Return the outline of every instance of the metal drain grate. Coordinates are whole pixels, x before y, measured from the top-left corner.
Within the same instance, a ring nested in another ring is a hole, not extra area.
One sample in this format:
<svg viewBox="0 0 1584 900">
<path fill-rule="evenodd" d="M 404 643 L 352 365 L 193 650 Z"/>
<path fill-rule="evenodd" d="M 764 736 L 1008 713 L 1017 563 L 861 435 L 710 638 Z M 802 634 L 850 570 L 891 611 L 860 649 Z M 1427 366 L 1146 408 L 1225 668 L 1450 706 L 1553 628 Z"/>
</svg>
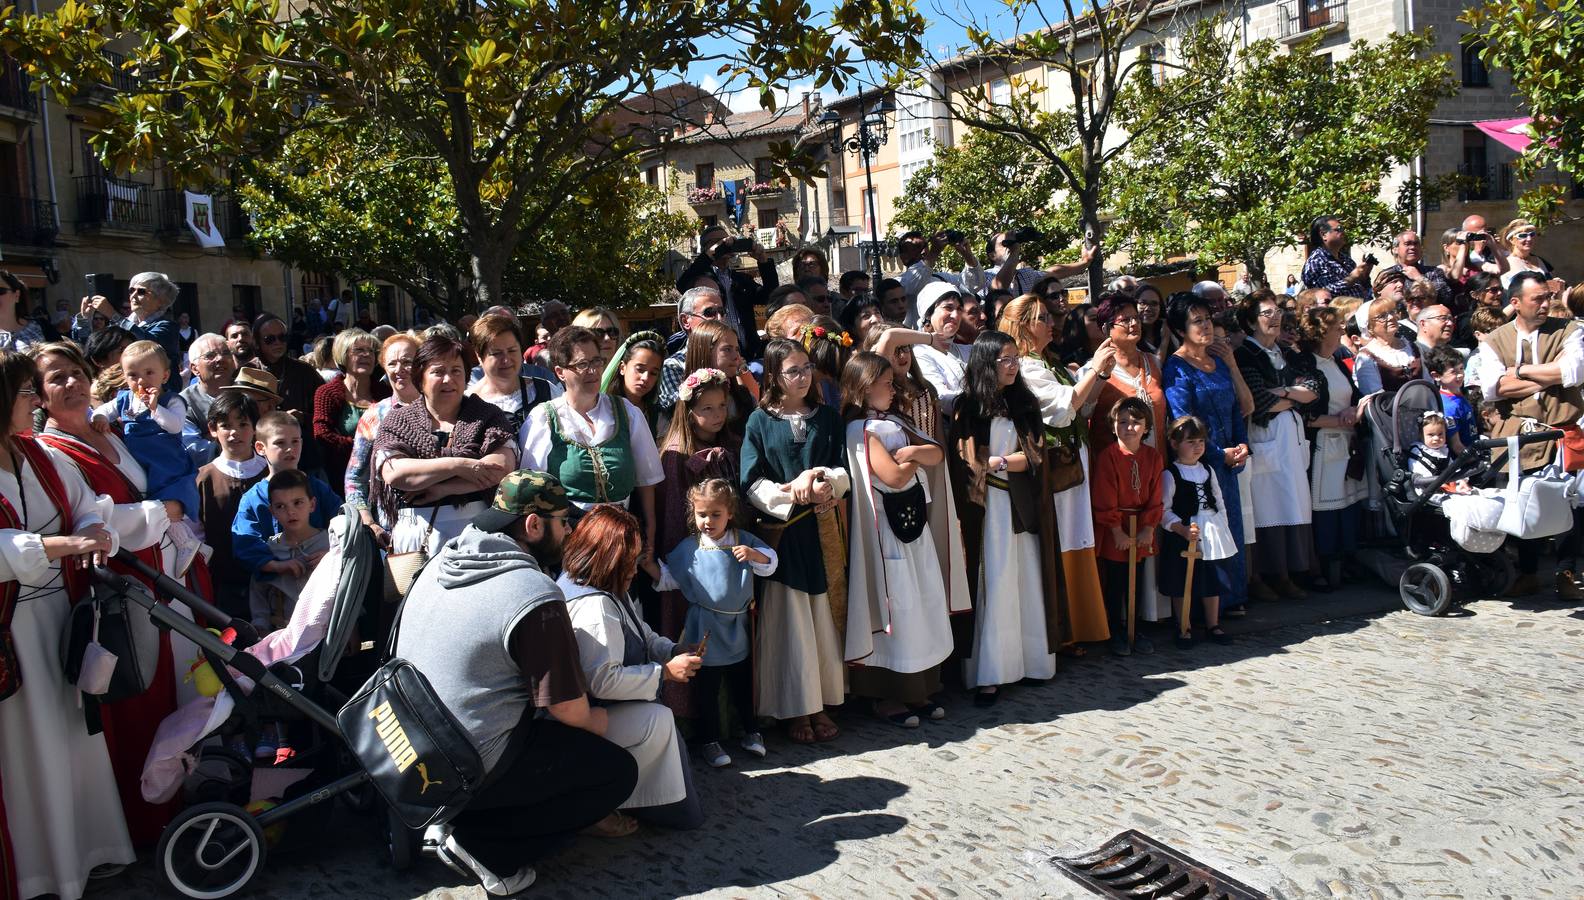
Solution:
<svg viewBox="0 0 1584 900">
<path fill-rule="evenodd" d="M 1054 864 L 1071 878 L 1100 896 L 1133 900 L 1270 900 L 1267 895 L 1134 830 L 1128 830 L 1117 835 L 1095 852 L 1078 857 L 1053 859 Z"/>
</svg>

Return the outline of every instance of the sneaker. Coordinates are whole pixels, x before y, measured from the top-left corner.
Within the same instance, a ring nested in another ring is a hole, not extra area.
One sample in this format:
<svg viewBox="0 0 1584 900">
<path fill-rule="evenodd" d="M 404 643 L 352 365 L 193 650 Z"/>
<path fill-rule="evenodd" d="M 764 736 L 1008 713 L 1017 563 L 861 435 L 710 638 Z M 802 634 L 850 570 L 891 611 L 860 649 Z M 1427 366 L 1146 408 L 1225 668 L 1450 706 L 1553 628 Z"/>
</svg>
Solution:
<svg viewBox="0 0 1584 900">
<path fill-rule="evenodd" d="M 747 752 L 758 758 L 765 758 L 768 753 L 761 734 L 757 732 L 749 732 L 743 736 L 740 746 Z"/>
<path fill-rule="evenodd" d="M 244 758 L 252 758 L 252 753 L 243 736 L 237 735 L 226 741 L 225 745 L 228 750 L 239 755 Z"/>
<path fill-rule="evenodd" d="M 253 752 L 253 758 L 260 760 L 268 760 L 273 761 L 277 755 L 278 747 L 276 740 L 272 735 L 265 734 L 261 736 Z"/>
<path fill-rule="evenodd" d="M 1154 653 L 1154 646 L 1152 641 L 1143 635 L 1136 635 L 1133 644 L 1133 651 L 1140 654 L 1147 655 Z"/>
<path fill-rule="evenodd" d="M 1130 656 L 1133 651 L 1129 646 L 1125 637 L 1115 636 L 1110 639 L 1108 643 L 1108 648 L 1110 653 L 1115 656 Z"/>
<path fill-rule="evenodd" d="M 536 871 L 530 866 L 525 866 L 513 875 L 503 878 L 494 873 L 460 847 L 453 835 L 448 833 L 436 849 L 437 857 L 451 869 L 464 877 L 477 880 L 489 895 L 496 896 L 512 896 L 525 890 L 533 884 L 536 878 Z"/>
<path fill-rule="evenodd" d="M 283 766 L 290 762 L 295 756 L 295 750 L 286 739 L 282 739 L 278 743 L 273 760 L 274 766 Z"/>
<path fill-rule="evenodd" d="M 912 712 L 918 715 L 922 718 L 934 721 L 939 721 L 946 718 L 946 710 L 938 704 L 932 701 L 926 701 L 925 703 L 917 706 L 911 707 Z"/>
<path fill-rule="evenodd" d="M 702 757 L 712 768 L 721 768 L 731 765 L 732 761 L 730 757 L 719 742 L 710 742 L 701 746 L 700 751 Z"/>
<path fill-rule="evenodd" d="M 169 523 L 167 534 L 171 539 L 175 553 L 175 572 L 178 579 L 185 576 L 192 563 L 199 555 L 204 545 L 194 534 L 183 520 Z"/>
</svg>

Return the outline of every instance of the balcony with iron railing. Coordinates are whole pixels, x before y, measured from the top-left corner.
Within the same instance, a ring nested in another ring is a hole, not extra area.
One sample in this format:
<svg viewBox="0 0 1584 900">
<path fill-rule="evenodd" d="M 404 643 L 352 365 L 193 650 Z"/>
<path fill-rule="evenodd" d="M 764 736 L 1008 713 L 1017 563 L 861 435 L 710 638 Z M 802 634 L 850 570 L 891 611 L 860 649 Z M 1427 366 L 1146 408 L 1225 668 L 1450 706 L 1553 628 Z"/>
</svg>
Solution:
<svg viewBox="0 0 1584 900">
<path fill-rule="evenodd" d="M 228 241 L 240 239 L 251 232 L 251 222 L 240 202 L 233 194 L 210 194 L 215 220 L 215 225 Z M 167 238 L 177 238 L 188 234 L 184 192 L 176 188 L 157 191 L 155 203 L 159 213 L 158 233 Z"/>
<path fill-rule="evenodd" d="M 1280 35 L 1283 40 L 1303 38 L 1322 30 L 1338 30 L 1346 27 L 1347 15 L 1347 0 L 1283 0 L 1279 4 L 1281 30 Z"/>
<path fill-rule="evenodd" d="M 79 230 L 108 230 L 154 232 L 159 224 L 159 217 L 154 201 L 154 191 L 150 185 L 133 182 L 102 175 L 87 175 L 74 177 L 77 199 L 77 214 L 76 223 Z"/>
<path fill-rule="evenodd" d="M 39 98 L 28 77 L 16 62 L 0 54 L 0 117 L 19 118 L 28 121 L 37 120 L 39 112 Z"/>
<path fill-rule="evenodd" d="M 52 245 L 58 232 L 55 215 L 55 204 L 47 200 L 10 195 L 0 195 L 0 244 L 44 247 Z"/>
<path fill-rule="evenodd" d="M 1510 201 L 1514 195 L 1513 167 L 1509 164 L 1481 165 L 1465 164 L 1458 167 L 1457 173 L 1459 180 L 1459 201 Z"/>
</svg>

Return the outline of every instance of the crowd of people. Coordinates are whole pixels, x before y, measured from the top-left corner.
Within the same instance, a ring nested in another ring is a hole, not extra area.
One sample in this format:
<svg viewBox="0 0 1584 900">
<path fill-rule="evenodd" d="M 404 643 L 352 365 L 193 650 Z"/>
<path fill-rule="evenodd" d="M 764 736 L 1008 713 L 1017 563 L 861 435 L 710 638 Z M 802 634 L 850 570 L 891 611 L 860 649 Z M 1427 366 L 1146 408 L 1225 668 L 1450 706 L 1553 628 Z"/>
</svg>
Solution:
<svg viewBox="0 0 1584 900">
<path fill-rule="evenodd" d="M 355 516 L 384 551 L 392 600 L 407 596 L 395 652 L 422 670 L 471 736 L 488 766 L 490 789 L 428 837 L 442 858 L 499 895 L 531 884 L 534 861 L 580 831 L 615 838 L 647 824 L 694 828 L 706 817 L 689 754 L 715 769 L 770 752 L 766 724 L 798 744 L 839 742 L 841 708 L 911 730 L 948 717 L 951 685 L 981 706 L 1056 675 L 1060 656 L 1148 653 L 1163 621 L 1177 649 L 1233 640 L 1222 624 L 1254 603 L 1301 599 L 1363 577 L 1352 552 L 1370 531 L 1362 410 L 1414 378 L 1435 383 L 1445 414 L 1426 418 L 1416 459 L 1431 459 L 1528 421 L 1573 426 L 1584 414 L 1584 286 L 1568 291 L 1534 249 L 1535 228 L 1516 221 L 1494 236 L 1475 220 L 1443 235 L 1443 264 L 1429 264 L 1413 231 L 1392 240 L 1393 265 L 1353 261 L 1340 220 L 1318 217 L 1302 274 L 1285 292 L 1205 281 L 1173 294 L 1127 276 L 1078 306 L 1062 282 L 1088 261 L 1041 270 L 1023 263 L 1018 232 L 995 234 L 982 256 L 960 238 L 961 272 L 935 269 L 955 235 L 903 235 L 900 278 L 830 273 L 817 250 L 798 253 L 789 285 L 757 247 L 746 271 L 731 235 L 711 227 L 677 286 L 676 333 L 627 332 L 612 309 L 495 309 L 417 332 L 306 315 L 239 317 L 201 334 L 168 316 L 177 287 L 158 272 L 132 278 L 125 315 L 108 297 L 87 297 L 63 334 L 28 323 L 23 285 L 0 272 L 0 670 L 0 846 L 14 895 L 76 897 L 155 839 L 175 809 L 145 800 L 139 782 L 155 728 L 182 700 L 181 659 L 167 636 L 148 692 L 98 709 L 90 725 L 54 654 L 86 571 L 124 548 L 265 632 L 286 626 L 337 515 Z M 292 729 L 273 724 L 257 736 L 223 729 L 219 739 L 263 765 L 291 765 Z M 1538 547 L 1517 541 L 1521 594 L 1538 590 Z M 314 324 L 331 331 L 324 355 L 299 355 Z M 1578 599 L 1584 590 L 1564 571 L 1557 590 Z M 1549 463 L 1544 447 L 1521 462 L 1526 472 Z"/>
</svg>

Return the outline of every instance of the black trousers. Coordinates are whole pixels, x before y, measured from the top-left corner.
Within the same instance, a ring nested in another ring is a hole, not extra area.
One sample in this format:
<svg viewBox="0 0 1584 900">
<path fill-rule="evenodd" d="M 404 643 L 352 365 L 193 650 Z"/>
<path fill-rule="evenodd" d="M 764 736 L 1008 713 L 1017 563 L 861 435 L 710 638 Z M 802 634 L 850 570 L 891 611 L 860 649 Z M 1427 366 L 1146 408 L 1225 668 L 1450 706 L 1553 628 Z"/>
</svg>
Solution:
<svg viewBox="0 0 1584 900">
<path fill-rule="evenodd" d="M 517 728 L 505 752 L 480 791 L 452 823 L 454 837 L 461 846 L 498 876 L 506 877 L 565 846 L 581 830 L 603 819 L 631 795 L 637 780 L 637 766 L 632 756 L 623 748 L 586 731 L 551 720 L 524 720 Z"/>
<path fill-rule="evenodd" d="M 746 730 L 752 730 L 754 720 L 751 657 L 732 664 L 721 666 L 701 666 L 693 678 L 695 701 L 698 707 L 696 738 L 699 743 L 717 742 L 723 740 L 719 697 L 721 684 L 725 683 L 728 699 L 735 714 Z"/>
<path fill-rule="evenodd" d="M 1127 634 L 1128 576 L 1129 564 L 1100 558 L 1099 563 L 1102 589 L 1110 632 L 1113 639 L 1119 638 L 1126 640 Z M 1136 588 L 1142 590 L 1143 584 L 1142 559 L 1137 563 Z"/>
</svg>

